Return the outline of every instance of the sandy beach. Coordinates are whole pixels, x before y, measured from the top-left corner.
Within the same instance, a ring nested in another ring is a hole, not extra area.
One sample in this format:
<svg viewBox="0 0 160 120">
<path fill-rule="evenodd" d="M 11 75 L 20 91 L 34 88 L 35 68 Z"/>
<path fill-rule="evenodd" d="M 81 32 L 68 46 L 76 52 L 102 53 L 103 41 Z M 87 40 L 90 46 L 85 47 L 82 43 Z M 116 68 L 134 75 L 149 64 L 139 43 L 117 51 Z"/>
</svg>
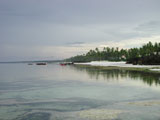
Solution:
<svg viewBox="0 0 160 120">
<path fill-rule="evenodd" d="M 75 63 L 75 65 L 84 65 L 95 66 L 110 67 L 114 67 L 129 68 L 144 68 L 148 70 L 153 71 L 160 72 L 160 65 L 140 65 L 126 64 L 126 62 L 118 62 L 104 61 L 91 61 L 93 62 L 81 63 Z"/>
</svg>

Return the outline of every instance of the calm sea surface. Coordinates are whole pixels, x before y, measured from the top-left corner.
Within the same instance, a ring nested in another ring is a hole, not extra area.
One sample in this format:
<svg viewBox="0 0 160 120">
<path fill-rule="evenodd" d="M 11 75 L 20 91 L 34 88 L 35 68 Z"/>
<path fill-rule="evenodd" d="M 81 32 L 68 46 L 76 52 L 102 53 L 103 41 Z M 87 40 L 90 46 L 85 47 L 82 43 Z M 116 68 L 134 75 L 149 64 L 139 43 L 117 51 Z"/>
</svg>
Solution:
<svg viewBox="0 0 160 120">
<path fill-rule="evenodd" d="M 103 70 L 92 67 L 65 66 L 61 66 L 57 63 L 53 63 L 45 66 L 30 65 L 24 64 L 0 64 L 0 120 L 160 120 L 160 75 L 129 71 L 121 70 Z"/>
</svg>

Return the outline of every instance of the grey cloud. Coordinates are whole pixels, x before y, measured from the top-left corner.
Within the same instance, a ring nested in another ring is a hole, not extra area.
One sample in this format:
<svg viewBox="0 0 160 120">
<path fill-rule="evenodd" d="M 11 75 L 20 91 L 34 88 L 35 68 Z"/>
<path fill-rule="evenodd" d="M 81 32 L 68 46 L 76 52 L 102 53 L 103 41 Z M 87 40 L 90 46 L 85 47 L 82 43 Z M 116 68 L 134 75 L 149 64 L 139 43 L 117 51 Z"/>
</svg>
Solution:
<svg viewBox="0 0 160 120">
<path fill-rule="evenodd" d="M 82 46 L 86 43 L 84 42 L 68 42 L 63 46 L 70 47 L 84 47 Z"/>
<path fill-rule="evenodd" d="M 137 27 L 134 29 L 141 31 L 155 32 L 160 32 L 160 21 L 149 21 L 149 22 L 142 24 L 141 24 Z"/>
</svg>

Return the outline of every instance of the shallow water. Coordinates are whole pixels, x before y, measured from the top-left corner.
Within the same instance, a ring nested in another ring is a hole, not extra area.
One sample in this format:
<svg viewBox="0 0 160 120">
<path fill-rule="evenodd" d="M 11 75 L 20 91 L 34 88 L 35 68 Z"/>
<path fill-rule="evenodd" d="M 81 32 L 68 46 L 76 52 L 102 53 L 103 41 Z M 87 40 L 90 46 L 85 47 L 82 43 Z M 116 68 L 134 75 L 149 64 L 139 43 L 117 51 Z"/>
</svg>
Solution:
<svg viewBox="0 0 160 120">
<path fill-rule="evenodd" d="M 24 64 L 0 64 L 0 120 L 160 120 L 160 75 L 154 74 L 148 74 L 141 72 L 137 72 L 121 70 L 104 70 L 92 67 L 64 66 L 60 66 L 56 63 L 52 64 L 49 64 L 45 66 L 30 65 Z"/>
</svg>

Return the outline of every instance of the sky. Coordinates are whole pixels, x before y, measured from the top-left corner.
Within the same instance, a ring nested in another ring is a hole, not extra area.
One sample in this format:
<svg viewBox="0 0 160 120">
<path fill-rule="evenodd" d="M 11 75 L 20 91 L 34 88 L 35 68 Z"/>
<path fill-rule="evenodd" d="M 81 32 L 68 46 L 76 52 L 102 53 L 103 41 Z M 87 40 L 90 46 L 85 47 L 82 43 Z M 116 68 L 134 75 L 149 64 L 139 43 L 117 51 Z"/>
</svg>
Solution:
<svg viewBox="0 0 160 120">
<path fill-rule="evenodd" d="M 150 42 L 160 42 L 160 0 L 0 0 L 0 61 L 11 61 L 34 60 L 50 60 L 63 59 L 80 54 L 84 54 L 91 49 L 95 49 L 97 47 L 100 49 L 104 47 L 115 47 L 124 48 L 139 47 L 144 44 Z"/>
</svg>

